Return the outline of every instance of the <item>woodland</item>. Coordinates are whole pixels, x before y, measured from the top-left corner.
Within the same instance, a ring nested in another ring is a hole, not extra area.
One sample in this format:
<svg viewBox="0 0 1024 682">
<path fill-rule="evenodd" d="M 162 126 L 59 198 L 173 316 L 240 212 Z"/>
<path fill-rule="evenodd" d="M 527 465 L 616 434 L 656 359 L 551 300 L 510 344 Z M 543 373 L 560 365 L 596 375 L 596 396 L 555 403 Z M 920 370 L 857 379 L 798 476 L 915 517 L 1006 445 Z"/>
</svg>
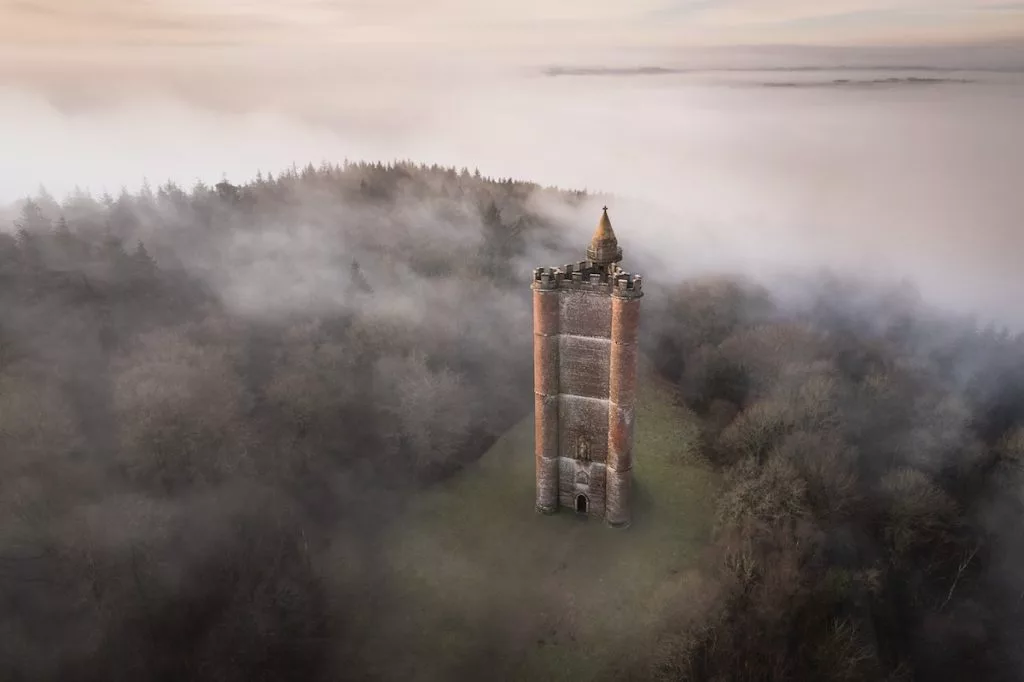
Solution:
<svg viewBox="0 0 1024 682">
<path fill-rule="evenodd" d="M 22 202 L 0 238 L 0 680 L 375 680 L 356 653 L 375 634 L 351 614 L 382 590 L 383 530 L 421 492 L 462 474 L 494 441 L 533 410 L 529 273 L 533 266 L 569 262 L 580 248 L 570 217 L 603 197 L 438 166 L 349 162 L 293 168 L 242 184 L 163 185 L 113 197 L 78 191 L 58 200 L 44 191 Z M 677 447 L 696 451 L 721 477 L 711 537 L 699 560 L 709 588 L 669 606 L 672 616 L 650 626 L 649 647 L 607 674 L 609 679 L 706 680 L 1024 680 L 1024 436 L 1024 336 L 940 312 L 909 285 L 868 283 L 830 272 L 801 278 L 797 297 L 735 273 L 679 279 L 645 277 L 643 352 L 676 401 L 699 418 L 699 435 Z M 490 657 L 518 656 L 481 631 Z M 400 608 L 381 601 L 382 617 L 403 618 Z"/>
</svg>

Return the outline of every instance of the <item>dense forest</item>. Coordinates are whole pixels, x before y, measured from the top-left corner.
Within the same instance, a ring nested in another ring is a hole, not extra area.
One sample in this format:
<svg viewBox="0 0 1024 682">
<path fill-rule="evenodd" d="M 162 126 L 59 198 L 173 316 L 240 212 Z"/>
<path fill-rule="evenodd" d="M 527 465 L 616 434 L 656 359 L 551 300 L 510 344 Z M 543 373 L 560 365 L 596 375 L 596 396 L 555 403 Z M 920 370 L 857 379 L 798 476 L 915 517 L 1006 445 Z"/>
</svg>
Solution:
<svg viewBox="0 0 1024 682">
<path fill-rule="evenodd" d="M 97 198 L 81 191 L 59 201 L 45 193 L 21 203 L 11 228 L 0 232 L 0 677 L 7 680 L 366 680 L 353 651 L 369 636 L 346 605 L 374 599 L 380 530 L 417 491 L 455 475 L 533 408 L 529 271 L 535 264 L 573 261 L 583 245 L 573 221 L 590 196 L 436 165 L 347 163 L 291 170 L 241 185 L 164 186 Z M 784 293 L 738 277 L 649 281 L 644 323 L 646 355 L 704 427 L 695 446 L 724 477 L 712 542 L 702 560 L 708 588 L 673 607 L 676 616 L 650 632 L 651 646 L 613 676 L 670 680 L 943 680 L 1024 678 L 1024 581 L 1017 567 L 1024 556 L 1024 339 L 935 312 L 908 286 L 873 286 L 830 275 L 801 280 Z"/>
<path fill-rule="evenodd" d="M 643 675 L 664 679 L 763 680 L 1007 680 L 1024 678 L 1024 580 L 1021 576 L 1024 475 L 1024 338 L 937 314 L 906 284 L 876 289 L 829 276 L 807 281 L 802 303 L 777 306 L 768 290 L 735 279 L 683 283 L 662 301 L 664 321 L 653 351 L 661 371 L 677 383 L 679 398 L 702 416 L 701 449 L 726 475 L 726 485 L 717 506 L 715 536 L 708 569 L 717 579 L 716 601 L 699 616 L 681 604 L 678 626 L 667 632 L 663 656 Z"/>
</svg>

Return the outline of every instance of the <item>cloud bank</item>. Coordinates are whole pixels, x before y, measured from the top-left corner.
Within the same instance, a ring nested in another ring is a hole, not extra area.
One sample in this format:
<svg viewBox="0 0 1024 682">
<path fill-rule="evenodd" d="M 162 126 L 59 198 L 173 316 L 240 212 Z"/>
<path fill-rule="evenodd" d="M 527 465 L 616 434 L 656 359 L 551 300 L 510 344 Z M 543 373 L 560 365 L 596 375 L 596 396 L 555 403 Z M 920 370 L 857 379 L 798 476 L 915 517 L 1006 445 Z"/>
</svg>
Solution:
<svg viewBox="0 0 1024 682">
<path fill-rule="evenodd" d="M 1024 201 L 1015 181 L 1024 174 L 1024 76 L 1015 70 L 1024 60 L 1012 45 L 970 52 L 899 48 L 883 50 L 754 49 L 595 53 L 584 51 L 495 53 L 471 61 L 458 51 L 427 55 L 377 46 L 332 52 L 255 49 L 222 52 L 139 50 L 137 59 L 117 60 L 109 55 L 71 64 L 56 56 L 0 64 L 0 201 L 12 201 L 44 185 L 57 196 L 83 186 L 99 193 L 172 179 L 185 186 L 227 178 L 236 182 L 295 163 L 360 159 L 414 159 L 558 185 L 614 192 L 641 202 L 617 206 L 613 217 L 627 248 L 669 256 L 678 273 L 728 269 L 765 273 L 827 266 L 882 277 L 909 276 L 942 304 L 1019 323 L 1024 319 L 1012 292 L 1024 289 L 1016 257 L 1024 246 L 1020 222 Z M 547 77 L 543 67 L 565 63 L 604 67 L 662 66 L 682 71 L 652 76 Z M 804 85 L 842 80 L 896 80 L 885 87 L 763 87 L 778 82 Z M 907 85 L 921 76 L 958 82 Z M 933 69 L 925 72 L 899 69 L 909 65 Z"/>
</svg>

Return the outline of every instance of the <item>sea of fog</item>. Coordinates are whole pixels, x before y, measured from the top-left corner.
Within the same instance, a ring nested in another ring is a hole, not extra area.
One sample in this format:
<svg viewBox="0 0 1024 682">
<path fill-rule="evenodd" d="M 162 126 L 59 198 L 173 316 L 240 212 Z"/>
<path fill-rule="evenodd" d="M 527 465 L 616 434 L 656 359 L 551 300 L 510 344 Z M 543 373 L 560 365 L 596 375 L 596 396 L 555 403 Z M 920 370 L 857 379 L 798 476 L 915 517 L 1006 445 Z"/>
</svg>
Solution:
<svg viewBox="0 0 1024 682">
<path fill-rule="evenodd" d="M 969 70 L 913 67 L 688 68 L 684 65 L 485 66 L 450 62 L 431 65 L 373 67 L 367 64 L 307 71 L 236 69 L 194 77 L 170 70 L 134 70 L 74 79 L 59 71 L 3 72 L 0 91 L 0 201 L 11 202 L 44 186 L 58 197 L 79 186 L 97 193 L 173 180 L 185 186 L 225 178 L 238 182 L 297 163 L 359 159 L 404 159 L 478 168 L 485 174 L 616 193 L 613 219 L 626 250 L 644 249 L 684 272 L 730 270 L 762 275 L 829 267 L 871 276 L 915 281 L 931 301 L 1024 327 L 1024 270 L 1018 265 L 1024 249 L 1024 75 L 1011 69 Z"/>
</svg>

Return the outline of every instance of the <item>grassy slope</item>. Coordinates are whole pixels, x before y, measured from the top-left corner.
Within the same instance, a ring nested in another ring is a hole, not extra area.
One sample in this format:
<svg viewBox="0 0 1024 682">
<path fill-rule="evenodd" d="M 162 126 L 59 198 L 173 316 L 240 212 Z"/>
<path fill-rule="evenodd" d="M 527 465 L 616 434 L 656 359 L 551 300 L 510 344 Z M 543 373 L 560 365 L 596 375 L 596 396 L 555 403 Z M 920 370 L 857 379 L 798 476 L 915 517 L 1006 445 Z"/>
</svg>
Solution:
<svg viewBox="0 0 1024 682">
<path fill-rule="evenodd" d="M 585 679 L 602 670 L 629 649 L 631 636 L 641 640 L 658 618 L 667 599 L 688 587 L 698 550 L 707 539 L 716 478 L 694 452 L 695 417 L 673 403 L 671 394 L 646 367 L 638 401 L 633 527 L 615 531 L 598 522 L 582 520 L 566 510 L 550 518 L 534 513 L 533 415 L 506 433 L 479 461 L 454 478 L 412 500 L 406 517 L 395 526 L 387 544 L 386 583 L 392 586 L 382 613 L 403 615 L 380 625 L 383 636 L 374 643 L 377 670 L 386 678 L 445 679 L 481 668 L 506 679 Z M 487 658 L 488 644 L 505 653 L 500 660 Z M 522 653 L 510 659 L 509 649 Z"/>
</svg>

